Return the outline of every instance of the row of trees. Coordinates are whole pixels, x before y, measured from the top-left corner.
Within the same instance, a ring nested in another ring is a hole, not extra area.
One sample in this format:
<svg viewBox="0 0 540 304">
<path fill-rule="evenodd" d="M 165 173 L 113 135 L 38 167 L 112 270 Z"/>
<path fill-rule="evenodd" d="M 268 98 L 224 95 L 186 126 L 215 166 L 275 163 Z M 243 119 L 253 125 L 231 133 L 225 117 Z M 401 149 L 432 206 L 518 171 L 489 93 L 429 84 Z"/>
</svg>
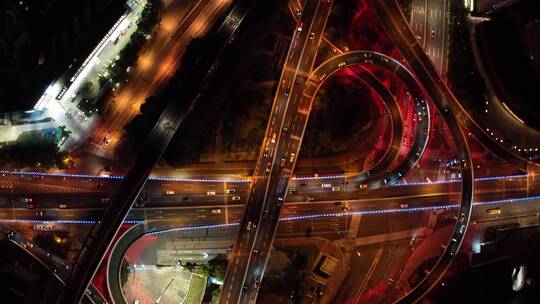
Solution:
<svg viewBox="0 0 540 304">
<path fill-rule="evenodd" d="M 473 110 L 476 106 L 481 105 L 486 98 L 486 88 L 484 82 L 476 68 L 471 43 L 469 36 L 467 24 L 467 16 L 468 12 L 464 5 L 463 1 L 450 1 L 450 10 L 451 20 L 449 30 L 449 42 L 448 71 L 447 76 L 452 88 L 460 100 L 472 106 L 468 108 Z"/>
<path fill-rule="evenodd" d="M 147 35 L 151 33 L 154 26 L 158 20 L 161 3 L 159 0 L 149 0 L 141 13 L 141 16 L 137 24 L 137 29 L 130 37 L 129 41 L 119 53 L 118 59 L 113 62 L 109 68 L 109 76 L 112 82 L 119 82 L 125 79 L 127 73 L 126 68 L 134 63 L 138 58 L 138 53 L 147 39 Z"/>
<path fill-rule="evenodd" d="M 69 165 L 69 154 L 64 151 L 60 151 L 56 142 L 46 139 L 41 139 L 36 141 L 29 141 L 17 142 L 0 147 L 0 166 L 7 168 L 24 168 L 29 167 L 37 169 L 49 169 L 56 166 L 61 169 L 66 169 Z"/>
</svg>

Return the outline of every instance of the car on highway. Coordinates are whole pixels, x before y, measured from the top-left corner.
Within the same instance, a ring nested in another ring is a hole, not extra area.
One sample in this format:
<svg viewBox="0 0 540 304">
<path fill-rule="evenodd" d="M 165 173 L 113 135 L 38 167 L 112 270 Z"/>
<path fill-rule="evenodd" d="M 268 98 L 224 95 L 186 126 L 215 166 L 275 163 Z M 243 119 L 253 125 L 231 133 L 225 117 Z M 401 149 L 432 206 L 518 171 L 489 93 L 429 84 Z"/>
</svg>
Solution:
<svg viewBox="0 0 540 304">
<path fill-rule="evenodd" d="M 275 143 L 277 135 L 277 133 L 273 133 L 271 140 L 272 143 Z"/>
<path fill-rule="evenodd" d="M 294 194 L 298 192 L 296 188 L 289 188 L 289 194 Z"/>
<path fill-rule="evenodd" d="M 340 191 L 340 187 L 338 186 L 334 186 L 333 188 L 332 186 L 332 191 L 336 192 L 339 191 Z"/>
<path fill-rule="evenodd" d="M 493 209 L 489 209 L 485 211 L 490 215 L 498 215 L 502 213 L 501 209 L 499 208 L 491 208 Z"/>
<path fill-rule="evenodd" d="M 286 159 L 284 158 L 283 157 L 280 161 L 280 166 L 283 167 L 286 163 Z"/>
<path fill-rule="evenodd" d="M 345 206 L 344 206 L 340 209 L 344 212 L 349 212 L 350 210 L 350 208 Z"/>
<path fill-rule="evenodd" d="M 252 229 L 252 228 L 256 228 L 256 223 L 250 220 L 251 221 L 248 221 L 246 228 L 248 231 Z"/>
<path fill-rule="evenodd" d="M 413 235 L 411 238 L 410 243 L 409 241 L 409 246 L 413 246 L 416 240 L 416 235 Z"/>
<path fill-rule="evenodd" d="M 216 192 L 214 191 L 207 191 L 207 195 L 210 196 L 215 196 L 216 194 Z"/>
<path fill-rule="evenodd" d="M 103 203 L 108 203 L 110 200 L 110 198 L 102 198 L 101 201 Z"/>
<path fill-rule="evenodd" d="M 35 215 L 40 216 L 44 216 L 44 212 L 42 211 L 37 211 L 36 210 Z"/>
<path fill-rule="evenodd" d="M 32 202 L 32 198 L 25 198 L 22 200 L 26 203 L 31 203 Z"/>
<path fill-rule="evenodd" d="M 221 214 L 222 212 L 221 208 L 212 208 L 211 213 L 214 214 Z"/>
<path fill-rule="evenodd" d="M 434 29 L 432 29 L 431 32 L 431 38 L 435 38 L 435 35 L 436 33 Z"/>
<path fill-rule="evenodd" d="M 408 203 L 402 203 L 401 205 L 400 203 L 400 208 L 405 209 L 403 208 L 408 208 L 409 207 Z"/>
<path fill-rule="evenodd" d="M 311 196 L 308 195 L 307 197 L 307 201 L 309 202 L 314 201 L 315 198 Z"/>
<path fill-rule="evenodd" d="M 309 39 L 312 40 L 315 38 L 315 33 L 313 32 L 311 32 L 309 36 Z"/>
<path fill-rule="evenodd" d="M 281 205 L 283 201 L 283 198 L 282 197 L 278 197 L 277 204 L 278 206 L 282 206 Z"/>
<path fill-rule="evenodd" d="M 360 184 L 359 188 L 362 189 L 367 189 L 368 188 L 368 184 L 366 183 L 362 183 L 364 184 Z"/>
<path fill-rule="evenodd" d="M 66 209 L 67 208 L 67 204 L 65 203 L 60 203 L 58 207 L 60 209 Z"/>
<path fill-rule="evenodd" d="M 297 155 L 295 153 L 291 153 L 289 159 L 290 162 L 293 163 L 295 159 L 295 155 Z"/>
<path fill-rule="evenodd" d="M 345 66 L 346 64 L 346 62 L 341 62 L 339 63 L 338 64 L 339 69 L 340 68 Z"/>
<path fill-rule="evenodd" d="M 175 193 L 175 191 L 170 190 L 166 190 L 165 193 L 167 195 L 174 195 Z"/>
<path fill-rule="evenodd" d="M 301 181 L 299 185 L 302 186 L 306 186 L 307 184 L 307 182 L 303 181 L 302 182 Z"/>
<path fill-rule="evenodd" d="M 321 186 L 321 188 L 330 188 L 333 186 L 329 183 L 322 183 Z"/>
<path fill-rule="evenodd" d="M 268 215 L 270 210 L 267 208 L 265 209 L 264 210 L 263 217 L 265 217 L 265 219 Z"/>
<path fill-rule="evenodd" d="M 270 172 L 271 164 L 271 162 L 268 162 L 265 170 L 268 174 Z"/>
<path fill-rule="evenodd" d="M 287 97 L 288 95 L 289 97 L 290 92 L 290 88 L 286 88 L 284 91 L 283 95 Z"/>
<path fill-rule="evenodd" d="M 296 15 L 297 17 L 301 17 L 302 15 L 302 10 L 301 10 L 297 8 L 295 9 Z"/>
<path fill-rule="evenodd" d="M 50 231 L 54 229 L 54 225 L 50 224 L 46 224 L 45 223 L 41 224 L 34 224 L 32 227 L 33 230 L 44 231 Z"/>
<path fill-rule="evenodd" d="M 234 194 L 235 193 L 235 189 L 227 189 L 226 192 L 228 194 Z"/>
<path fill-rule="evenodd" d="M 233 196 L 232 199 L 233 201 L 237 201 L 241 199 L 241 197 L 239 196 Z"/>
<path fill-rule="evenodd" d="M 303 30 L 303 22 L 300 22 L 297 27 L 297 31 L 300 32 Z"/>
</svg>

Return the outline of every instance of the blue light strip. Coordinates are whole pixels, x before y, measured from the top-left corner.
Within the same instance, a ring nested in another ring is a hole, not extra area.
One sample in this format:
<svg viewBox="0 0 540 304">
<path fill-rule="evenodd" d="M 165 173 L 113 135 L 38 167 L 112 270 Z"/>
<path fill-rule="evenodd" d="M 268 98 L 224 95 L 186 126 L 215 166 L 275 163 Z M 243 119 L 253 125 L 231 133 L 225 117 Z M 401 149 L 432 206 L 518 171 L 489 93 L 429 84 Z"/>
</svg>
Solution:
<svg viewBox="0 0 540 304">
<path fill-rule="evenodd" d="M 100 222 L 101 221 L 91 220 L 47 220 L 27 219 L 0 219 L 0 223 L 32 223 L 41 224 L 45 223 L 50 224 L 90 224 L 92 225 Z M 122 223 L 125 224 L 141 224 L 145 222 L 142 220 L 127 220 Z"/>
<path fill-rule="evenodd" d="M 421 185 L 440 184 L 457 183 L 461 182 L 461 179 L 452 179 L 448 180 L 445 180 L 429 182 L 428 181 L 410 182 L 398 182 L 391 185 L 393 186 L 410 186 Z M 529 175 L 523 174 L 518 175 L 496 176 L 488 176 L 475 178 L 475 181 L 487 181 L 505 179 L 514 179 L 525 178 Z"/>
<path fill-rule="evenodd" d="M 59 177 L 79 178 L 119 180 L 123 179 L 123 176 L 100 176 L 84 174 L 76 174 L 54 173 L 30 172 L 26 172 L 22 171 L 18 172 L 14 171 L 0 170 L 0 174 L 4 175 L 9 174 L 7 175 L 36 176 Z M 220 183 L 248 183 L 252 181 L 249 179 L 214 179 L 192 178 L 183 178 L 161 177 L 149 177 L 148 180 L 153 181 L 164 181 L 187 182 L 197 182 Z"/>
<path fill-rule="evenodd" d="M 5 175 L 38 176 L 57 177 L 83 178 L 96 179 L 110 179 L 119 180 L 123 179 L 123 176 L 100 176 L 84 174 L 47 173 L 37 172 L 14 171 L 0 170 L 0 174 Z M 214 183 L 247 183 L 251 182 L 251 179 L 215 179 L 193 178 L 154 177 L 149 177 L 148 180 L 153 181 L 193 182 Z M 448 180 L 429 182 L 425 181 L 415 182 L 401 182 L 392 184 L 392 186 L 412 186 L 416 185 L 439 184 L 456 183 L 462 181 L 459 179 Z M 333 175 L 329 176 L 313 176 L 293 177 L 292 180 L 300 180 L 339 179 L 346 178 L 348 175 Z M 524 178 L 528 175 L 520 175 L 494 176 L 488 176 L 475 178 L 475 181 L 486 181 L 504 179 L 509 179 Z"/>
<path fill-rule="evenodd" d="M 345 178 L 348 176 L 343 174 L 344 175 L 339 175 L 321 176 L 309 176 L 297 177 L 293 177 L 292 180 L 309 180 L 328 179 L 340 179 Z"/>
<path fill-rule="evenodd" d="M 162 230 L 159 230 L 146 233 L 145 235 L 155 235 L 164 233 L 169 232 L 186 231 L 204 229 L 226 228 L 232 227 L 239 226 L 239 223 L 231 223 L 227 224 L 219 224 L 209 225 L 197 226 L 181 227 Z"/>
</svg>

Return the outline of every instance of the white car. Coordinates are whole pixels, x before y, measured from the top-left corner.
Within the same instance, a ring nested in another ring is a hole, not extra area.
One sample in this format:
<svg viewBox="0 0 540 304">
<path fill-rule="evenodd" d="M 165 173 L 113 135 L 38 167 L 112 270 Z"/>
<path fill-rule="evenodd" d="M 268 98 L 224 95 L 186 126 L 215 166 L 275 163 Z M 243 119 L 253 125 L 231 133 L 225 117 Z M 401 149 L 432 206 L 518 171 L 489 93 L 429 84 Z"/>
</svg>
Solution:
<svg viewBox="0 0 540 304">
<path fill-rule="evenodd" d="M 232 197 L 233 202 L 234 201 L 237 201 L 241 199 L 241 197 L 239 196 L 236 196 Z"/>
</svg>

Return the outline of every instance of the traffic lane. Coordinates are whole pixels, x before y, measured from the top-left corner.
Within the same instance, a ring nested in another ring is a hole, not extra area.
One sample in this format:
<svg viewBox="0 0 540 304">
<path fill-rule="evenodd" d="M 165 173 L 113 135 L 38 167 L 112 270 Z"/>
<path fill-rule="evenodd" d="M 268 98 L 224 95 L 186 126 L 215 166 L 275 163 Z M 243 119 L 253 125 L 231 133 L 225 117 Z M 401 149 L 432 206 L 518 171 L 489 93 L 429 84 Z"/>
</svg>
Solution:
<svg viewBox="0 0 540 304">
<path fill-rule="evenodd" d="M 259 213 L 258 220 L 259 224 L 255 233 L 255 240 L 252 242 L 253 246 L 247 246 L 251 252 L 251 247 L 255 247 L 256 239 L 259 233 L 261 233 L 264 235 L 268 235 L 270 229 L 276 231 L 270 227 L 267 227 L 267 225 L 264 225 L 264 219 L 262 224 L 261 222 L 262 216 L 263 216 L 261 208 L 258 208 Z M 278 160 L 278 156 L 282 157 L 283 153 L 282 150 L 278 153 L 277 150 L 272 161 L 271 172 L 274 172 L 275 167 L 279 168 Z M 246 276 L 250 276 L 251 272 L 249 271 L 249 267 L 247 267 L 251 262 L 252 264 L 251 256 L 249 256 L 247 265 L 242 277 L 241 282 L 245 282 Z M 279 151 L 279 144 L 281 140 L 281 128 L 283 127 L 284 123 L 283 119 L 280 119 L 281 123 L 280 125 L 279 123 L 280 129 L 276 130 L 274 126 L 275 132 L 279 132 L 277 138 L 277 145 Z M 311 29 L 313 22 L 313 18 L 309 19 L 309 14 L 304 13 L 302 20 L 307 20 L 305 19 L 311 20 L 309 28 Z M 267 182 L 265 189 L 265 197 L 264 202 L 269 201 L 266 199 L 271 178 Z M 299 57 L 303 55 L 306 43 L 307 43 L 306 39 L 305 35 L 302 49 L 302 53 L 299 54 Z M 290 81 L 295 78 L 298 71 L 298 65 L 294 72 L 294 76 L 288 79 Z M 229 291 L 225 290 L 224 292 L 227 292 L 227 302 L 230 297 L 230 293 L 231 291 L 229 287 Z M 293 92 L 295 89 L 298 91 L 297 87 L 293 82 L 292 87 Z M 287 113 L 288 103 L 286 103 L 284 112 Z M 284 76 L 286 76 L 287 68 L 286 64 L 284 71 Z M 279 171 L 274 176 L 281 176 L 281 173 Z M 278 197 L 270 197 L 270 201 L 272 201 Z M 319 1 L 316 4 L 316 11 L 319 6 Z M 240 288 L 236 288 L 236 293 L 239 293 Z M 309 4 L 313 2 L 308 2 L 308 7 L 312 7 Z M 238 298 L 235 293 L 235 299 Z M 308 30 L 309 33 L 312 30 Z M 276 93 L 280 95 L 280 92 Z M 286 189 L 283 189 L 284 193 Z M 236 268 L 234 272 L 236 274 Z M 241 293 L 240 296 L 244 296 Z M 273 125 L 277 126 L 278 124 Z M 280 197 L 283 198 L 283 195 Z M 250 297 L 254 295 L 250 295 Z M 304 32 L 304 30 L 301 31 Z M 285 94 L 288 95 L 290 94 Z M 240 287 L 242 286 L 237 286 Z M 307 32 L 306 33 L 307 36 Z M 265 260 L 266 263 L 266 259 Z"/>
<path fill-rule="evenodd" d="M 344 200 L 367 199 L 381 197 L 400 197 L 404 199 L 413 198 L 423 195 L 430 195 L 434 193 L 447 193 L 460 191 L 461 183 L 435 184 L 430 184 L 392 187 L 392 192 L 385 188 L 369 190 L 360 189 L 351 182 L 345 185 L 337 183 L 331 187 L 322 188 L 317 181 L 310 181 L 311 185 L 299 186 L 294 194 L 289 193 L 285 201 L 287 205 L 292 202 L 320 201 L 333 200 L 340 201 Z M 69 195 L 47 194 L 31 195 L 31 199 L 35 209 L 52 209 L 57 208 L 63 203 L 67 209 L 100 208 L 106 204 L 102 199 L 108 199 L 108 194 L 91 193 L 93 194 L 73 194 Z M 226 196 L 209 196 L 204 194 L 189 196 L 190 201 L 183 201 L 183 196 L 174 196 L 174 202 L 167 201 L 168 196 L 159 192 L 155 198 L 150 196 L 149 202 L 144 205 L 148 208 L 187 208 L 199 206 L 219 206 L 229 204 L 244 204 L 247 192 L 238 192 L 233 195 L 239 196 L 241 200 L 232 200 L 233 194 Z M 527 180 L 523 178 L 503 181 L 489 180 L 476 182 L 476 193 L 487 192 L 507 193 L 514 192 L 513 196 L 526 196 Z M 0 196 L 0 207 L 7 209 L 12 207 L 19 208 L 27 208 L 26 196 L 5 196 Z M 332 187 L 339 187 L 338 191 L 333 191 Z"/>
<path fill-rule="evenodd" d="M 289 53 L 293 55 L 286 63 L 276 95 L 272 113 L 279 113 L 277 121 L 282 121 L 284 109 L 287 107 L 287 103 L 282 103 L 283 100 L 287 101 L 287 98 L 283 98 L 284 93 L 290 94 L 289 84 L 293 85 L 294 74 L 296 74 L 297 69 L 291 67 L 291 65 L 295 66 L 300 58 L 302 54 L 298 52 L 291 52 L 303 43 L 292 44 L 292 46 Z M 307 37 L 307 31 L 302 27 L 306 26 L 302 23 L 297 25 L 297 27 L 293 35 L 293 41 L 305 41 Z M 276 141 L 278 132 L 282 130 L 280 125 L 279 131 L 276 124 L 270 125 L 266 135 L 265 142 L 270 142 L 270 136 L 274 137 L 272 141 Z M 302 20 L 308 20 L 313 18 L 317 5 L 307 5 L 304 11 Z M 253 193 L 257 193 L 261 190 L 266 190 L 269 179 L 262 182 L 256 181 L 253 188 Z M 268 162 L 261 152 L 262 161 L 258 161 L 261 164 Z M 271 175 L 274 170 L 274 160 L 272 163 L 270 170 Z M 249 202 L 254 201 L 251 196 Z M 261 165 L 260 169 L 256 171 L 262 171 Z M 275 132 L 276 136 L 272 136 Z M 276 158 L 274 154 L 273 159 Z M 287 85 L 283 85 L 284 82 Z M 259 194 L 259 199 L 261 198 Z"/>
<path fill-rule="evenodd" d="M 334 231 L 335 222 L 341 223 L 340 228 L 345 225 L 345 218 L 349 223 L 351 216 L 346 215 L 342 208 L 347 207 L 349 212 L 370 210 L 401 209 L 402 200 L 389 198 L 382 202 L 378 201 L 374 202 L 366 201 L 354 203 L 350 202 L 337 206 L 333 202 L 317 203 L 305 203 L 301 205 L 294 205 L 286 204 L 283 210 L 282 218 L 293 216 L 327 213 L 343 213 L 339 216 L 280 222 L 278 231 L 282 231 L 283 227 L 296 227 L 297 231 L 304 233 L 306 228 L 306 223 L 315 223 L 314 228 L 324 233 L 325 227 L 331 227 L 327 231 Z M 134 209 L 130 216 L 139 220 L 145 217 L 151 221 L 166 221 L 175 227 L 217 224 L 224 223 L 223 214 L 212 214 L 212 208 L 192 208 L 190 209 L 152 210 Z M 367 235 L 383 233 L 389 229 L 395 230 L 400 229 L 405 230 L 411 228 L 412 223 L 417 222 L 416 217 L 423 212 L 404 212 L 384 215 L 363 215 L 361 220 L 364 224 L 359 235 Z M 496 220 L 502 217 L 517 216 L 523 216 L 531 212 L 535 214 L 540 210 L 540 206 L 536 200 L 518 203 L 478 205 L 474 207 L 472 218 L 476 220 L 490 219 Z M 94 218 L 98 210 L 67 210 L 63 209 L 45 210 L 43 215 L 37 215 L 35 210 L 17 209 L 13 210 L 0 210 L 2 218 L 9 218 L 15 213 L 15 219 L 52 220 L 86 220 Z M 441 206 L 439 200 L 453 201 L 452 196 L 442 195 L 435 199 L 431 198 L 420 199 L 410 203 L 408 208 L 432 206 Z M 242 216 L 242 206 L 238 205 L 230 208 L 230 214 L 231 222 L 238 222 Z M 485 194 L 480 201 L 487 201 L 503 199 L 501 195 Z M 492 215 L 486 211 L 492 209 L 501 209 L 501 214 Z M 55 223 L 54 225 L 59 227 L 71 225 Z M 445 212 L 455 213 L 454 208 Z M 15 223 L 7 225 L 23 225 L 23 223 Z M 28 223 L 29 230 L 35 224 Z M 454 198 L 458 198 L 457 193 Z"/>
<path fill-rule="evenodd" d="M 382 197 L 416 195 L 426 193 L 453 192 L 460 191 L 461 187 L 461 182 L 449 183 L 429 183 L 394 186 L 388 186 L 375 189 L 359 189 L 363 183 L 352 180 L 347 180 L 345 185 L 342 179 L 334 179 L 301 181 L 300 183 L 293 181 L 293 186 L 289 187 L 289 192 L 285 202 L 308 200 L 309 195 L 314 201 L 328 198 L 343 199 L 347 198 L 352 199 L 359 199 L 373 197 Z M 499 180 L 483 180 L 475 182 L 475 193 L 484 192 L 503 192 L 509 190 L 524 190 L 527 186 L 527 179 L 523 178 Z M 534 184 L 529 186 L 533 188 Z M 290 193 L 291 189 L 294 193 Z"/>
<path fill-rule="evenodd" d="M 411 19 L 411 27 L 415 33 L 416 37 L 421 43 L 425 44 L 427 20 L 426 12 L 428 4 L 428 0 L 413 0 L 412 4 Z"/>
<path fill-rule="evenodd" d="M 283 210 L 282 218 L 294 216 L 327 213 L 344 214 L 328 218 L 350 218 L 342 208 L 346 207 L 348 212 L 360 211 L 370 211 L 394 209 L 395 210 L 402 209 L 403 200 L 398 198 L 388 198 L 383 201 L 346 202 L 340 205 L 336 205 L 332 202 L 308 202 L 301 204 L 286 204 Z M 135 209 L 130 216 L 139 219 L 146 217 L 147 220 L 154 221 L 166 220 L 175 225 L 183 223 L 187 226 L 194 226 L 198 224 L 214 224 L 223 222 L 223 213 L 213 213 L 213 208 L 187 208 L 185 209 L 151 210 Z M 74 220 L 91 219 L 98 210 L 67 210 L 63 209 L 45 210 L 43 215 L 38 215 L 35 210 L 21 209 L 9 210 L 0 210 L 3 218 L 9 218 L 15 211 L 16 219 L 53 220 Z M 537 200 L 515 204 L 491 204 L 474 207 L 473 219 L 492 218 L 498 218 L 498 215 L 489 215 L 486 210 L 500 208 L 504 215 L 517 215 L 540 209 Z M 378 229 L 384 226 L 395 227 L 397 222 L 407 224 L 407 220 L 391 220 L 395 216 L 408 218 L 410 216 L 414 217 L 422 212 L 400 212 L 380 216 L 374 215 L 362 216 L 363 221 L 372 218 L 379 224 L 367 224 L 363 233 L 367 234 L 370 228 Z M 418 199 L 408 203 L 408 208 L 421 207 L 442 206 L 455 203 L 458 197 L 457 193 L 453 195 L 443 195 Z M 238 222 L 242 215 L 242 205 L 230 206 L 231 222 Z M 482 194 L 478 201 L 490 201 L 503 199 L 502 194 Z M 303 222 L 318 221 L 325 222 L 327 218 L 307 219 L 303 221 L 284 221 L 281 223 L 297 223 L 301 226 Z M 385 231 L 374 230 L 378 233 Z"/>
<path fill-rule="evenodd" d="M 247 288 L 255 283 L 255 288 L 250 288 L 248 294 L 242 296 L 241 300 L 250 301 L 254 300 L 256 297 L 258 286 L 257 282 L 261 280 L 260 276 L 264 269 L 268 259 L 269 248 L 272 244 L 277 226 L 277 220 L 281 207 L 279 203 L 276 203 L 286 195 L 286 189 L 290 173 L 294 164 L 284 164 L 283 160 L 289 155 L 285 155 L 288 144 L 284 142 L 280 151 L 281 161 L 280 167 L 282 167 L 276 176 L 274 183 L 274 189 L 269 189 L 270 193 L 269 198 L 266 202 L 268 204 L 275 204 L 275 207 L 267 207 L 271 209 L 266 218 L 263 217 L 261 225 L 258 229 L 257 233 L 261 232 L 262 237 L 257 239 L 254 246 L 260 253 L 261 258 L 253 259 L 250 258 L 249 267 L 246 271 L 245 280 Z M 310 60 L 303 60 L 305 70 L 310 71 L 314 63 L 314 56 L 303 56 Z M 315 36 L 318 37 L 316 41 L 320 42 L 320 36 L 327 21 L 319 29 L 319 33 L 312 32 L 313 24 L 310 27 L 310 40 L 314 40 Z M 331 7 L 331 2 L 324 11 L 324 3 L 322 10 L 318 10 L 319 14 L 327 18 Z M 296 106 L 291 108 L 286 116 L 290 117 L 298 114 Z M 312 52 L 316 51 L 316 47 L 311 46 Z M 302 86 L 299 84 L 298 89 L 303 91 Z M 283 129 L 283 133 L 287 133 L 288 129 Z M 302 138 L 304 129 L 299 137 Z M 316 22 L 315 26 L 322 23 Z M 287 136 L 289 134 L 281 134 Z"/>
<path fill-rule="evenodd" d="M 427 28 L 429 34 L 424 47 L 427 53 L 435 64 L 435 65 L 442 74 L 443 65 L 445 54 L 445 43 L 444 43 L 446 35 L 446 0 L 435 0 L 433 1 L 428 1 Z"/>
</svg>

